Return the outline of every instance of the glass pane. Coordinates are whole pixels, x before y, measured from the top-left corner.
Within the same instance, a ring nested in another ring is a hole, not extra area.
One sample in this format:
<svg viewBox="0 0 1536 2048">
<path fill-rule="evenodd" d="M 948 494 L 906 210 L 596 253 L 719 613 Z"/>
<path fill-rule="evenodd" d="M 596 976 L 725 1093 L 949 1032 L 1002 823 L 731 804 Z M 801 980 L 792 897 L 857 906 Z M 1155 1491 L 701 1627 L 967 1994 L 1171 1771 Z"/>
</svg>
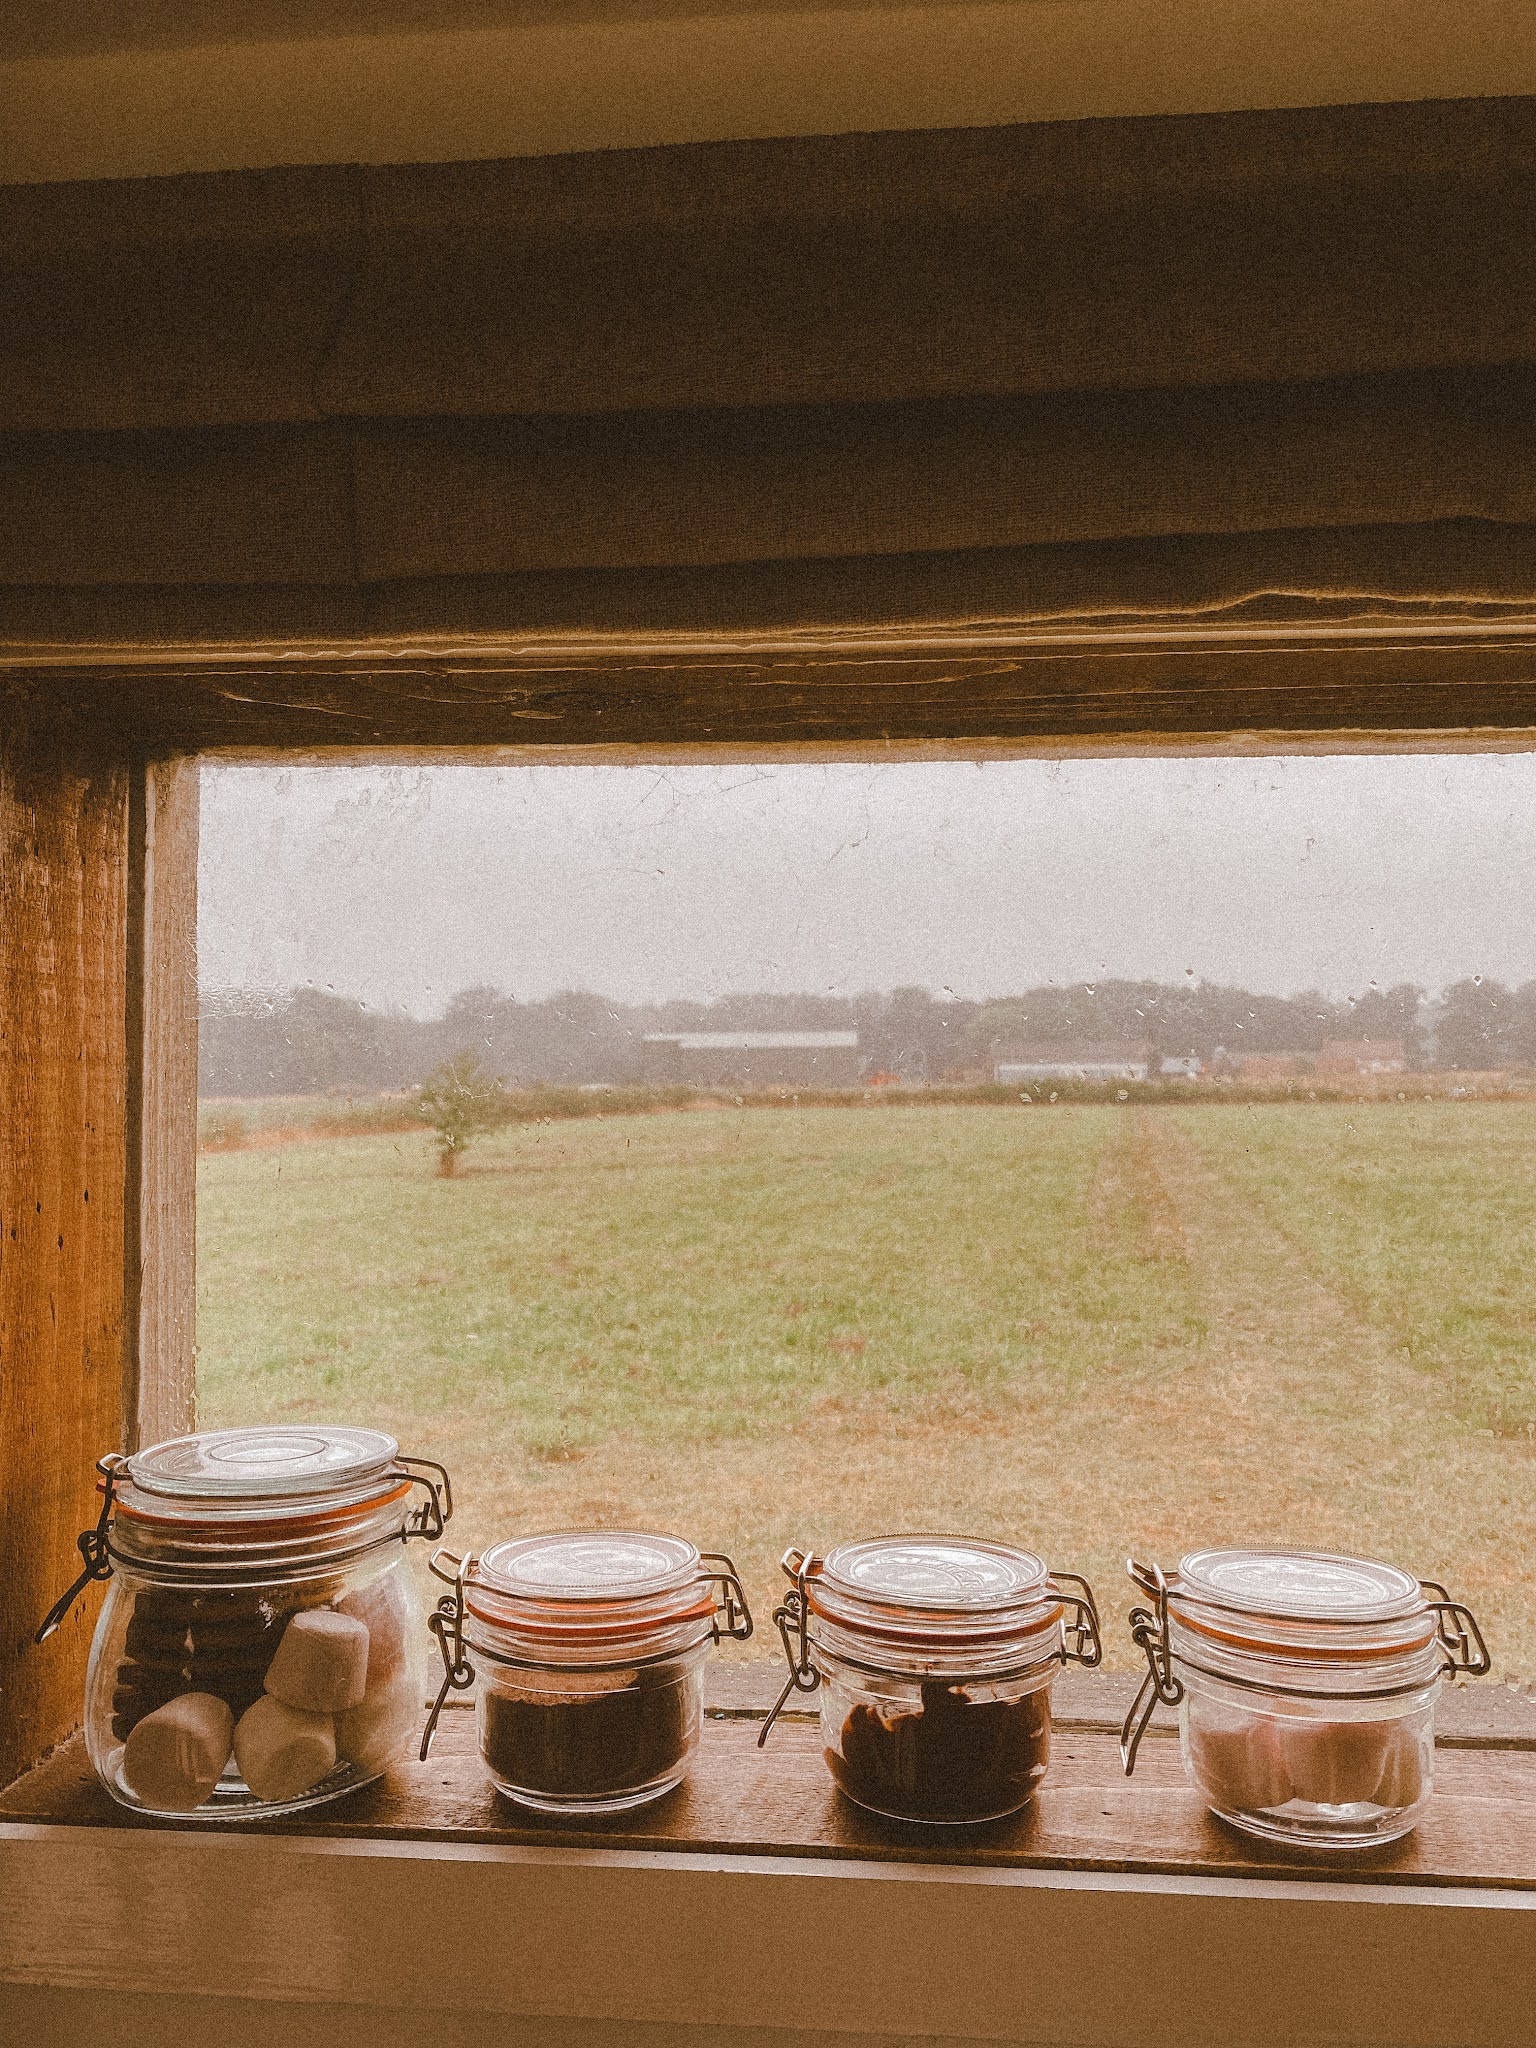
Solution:
<svg viewBox="0 0 1536 2048">
<path fill-rule="evenodd" d="M 1375 1554 L 1447 1581 L 1479 1610 L 1502 1671 L 1536 1671 L 1536 917 L 1536 761 L 1517 755 L 382 769 L 211 767 L 203 778 L 199 1414 L 204 1425 L 309 1417 L 379 1426 L 454 1469 L 467 1543 L 563 1524 L 659 1526 L 734 1555 L 763 1621 L 779 1595 L 781 1550 L 918 1527 L 1013 1539 L 1095 1579 L 1112 1615 L 1125 1609 L 1123 1560 L 1231 1542 L 1284 1542 Z M 442 1122 L 454 1105 L 483 1111 L 486 1129 Z"/>
</svg>

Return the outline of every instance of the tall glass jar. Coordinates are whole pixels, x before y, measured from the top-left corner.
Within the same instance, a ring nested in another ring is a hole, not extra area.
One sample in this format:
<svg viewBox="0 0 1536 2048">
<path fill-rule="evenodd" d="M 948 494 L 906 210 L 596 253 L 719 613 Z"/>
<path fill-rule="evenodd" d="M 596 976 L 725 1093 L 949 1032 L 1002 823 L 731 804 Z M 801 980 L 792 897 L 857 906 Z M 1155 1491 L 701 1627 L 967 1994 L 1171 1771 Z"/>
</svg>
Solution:
<svg viewBox="0 0 1536 2048">
<path fill-rule="evenodd" d="M 739 1579 L 728 1557 L 701 1552 L 685 1538 L 639 1531 L 558 1531 L 509 1539 L 478 1555 L 433 1554 L 431 1569 L 450 1588 L 429 1625 L 442 1647 L 445 1675 L 420 1748 L 424 1758 L 449 1689 L 468 1687 L 477 1674 L 469 1653 L 479 1660 L 478 1736 L 486 1769 L 500 1793 L 523 1806 L 558 1815 L 620 1812 L 659 1798 L 683 1781 L 701 1734 L 704 1664 L 712 1644 L 725 1637 L 747 1640 L 753 1626 Z"/>
<path fill-rule="evenodd" d="M 1444 1676 L 1485 1674 L 1491 1663 L 1473 1614 L 1441 1587 L 1380 1561 L 1309 1551 L 1228 1548 L 1191 1553 L 1171 1575 L 1131 1560 L 1129 1574 L 1154 1605 L 1131 1611 L 1132 1635 L 1147 1656 L 1149 1672 L 1122 1730 L 1122 1754 L 1127 1774 L 1157 1702 L 1179 1706 L 1182 1756 L 1187 1773 L 1216 1816 L 1261 1839 L 1330 1849 L 1367 1848 L 1406 1835 L 1420 1819 L 1433 1789 L 1435 1704 Z"/>
<path fill-rule="evenodd" d="M 378 1777 L 409 1742 L 427 1684 L 423 1608 L 405 1552 L 406 1538 L 439 1536 L 452 1509 L 449 1482 L 441 1466 L 400 1455 L 395 1440 L 372 1429 L 274 1426 L 200 1433 L 101 1461 L 104 1501 L 98 1526 L 80 1540 L 87 1570 L 44 1623 L 45 1637 L 92 1577 L 111 1580 L 93 1639 L 86 1684 L 85 1733 L 90 1762 L 113 1799 L 140 1812 L 202 1821 L 293 1812 L 343 1794 Z"/>
<path fill-rule="evenodd" d="M 817 1691 L 824 1756 L 835 1783 L 856 1804 L 891 1819 L 942 1824 L 978 1823 L 1014 1813 L 1028 1803 L 1048 1769 L 1052 1681 L 1067 1659 L 1094 1666 L 1102 1656 L 1095 1600 L 1085 1580 L 1050 1570 L 1036 1554 L 1006 1544 L 944 1535 L 879 1537 L 843 1545 L 821 1558 L 791 1549 L 782 1561 L 793 1588 L 776 1617 L 790 1663 L 790 1677 L 760 1737 L 761 1742 L 793 1690 Z"/>
</svg>

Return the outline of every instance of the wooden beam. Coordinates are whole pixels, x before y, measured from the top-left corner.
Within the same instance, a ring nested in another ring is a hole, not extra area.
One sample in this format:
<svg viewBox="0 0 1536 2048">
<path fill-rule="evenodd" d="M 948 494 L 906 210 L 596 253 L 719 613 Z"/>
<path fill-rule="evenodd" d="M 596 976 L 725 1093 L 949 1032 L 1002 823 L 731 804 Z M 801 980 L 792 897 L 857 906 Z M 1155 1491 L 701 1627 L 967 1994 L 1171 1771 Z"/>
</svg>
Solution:
<svg viewBox="0 0 1536 2048">
<path fill-rule="evenodd" d="M 1030 743 L 1275 734 L 1488 732 L 1536 727 L 1536 623 L 1464 620 L 1427 628 L 1319 631 L 1017 632 L 986 628 L 814 638 L 789 634 L 705 643 L 633 638 L 572 645 L 371 645 L 340 651 L 304 645 L 136 659 L 105 650 L 99 659 L 31 665 L 17 676 L 36 701 L 152 751 L 499 746 L 869 744 L 928 741 Z"/>
<path fill-rule="evenodd" d="M 5 1144 L 0 1156 L 0 1783 L 12 1777 L 79 1724 L 95 1599 L 82 1602 L 47 1646 L 31 1643 L 37 1621 L 78 1569 L 75 1536 L 96 1519 L 93 1460 L 124 1441 L 124 1218 L 126 1169 L 129 779 L 122 755 L 62 723 L 43 724 L 0 706 L 0 1122 Z"/>
<path fill-rule="evenodd" d="M 0 1826 L 0 2025 L 12 2039 L 40 2012 L 25 1990 L 56 1985 L 95 1995 L 54 2042 L 126 2041 L 101 2027 L 129 2013 L 164 2035 L 182 1998 L 202 2040 L 286 2040 L 293 2007 L 339 2008 L 337 2042 L 402 2041 L 390 2018 L 411 2012 L 426 2040 L 474 2013 L 494 2043 L 617 2045 L 611 2028 L 632 2027 L 636 2043 L 727 2044 L 769 2048 L 971 2042 L 1046 2048 L 1296 2048 L 1529 2048 L 1535 1985 L 1532 1894 L 1431 1886 L 960 1867 L 939 1859 L 898 1863 L 848 1859 L 437 1842 L 322 1840 L 291 1833 Z M 269 2002 L 267 2029 L 250 2028 L 248 2002 Z"/>
</svg>

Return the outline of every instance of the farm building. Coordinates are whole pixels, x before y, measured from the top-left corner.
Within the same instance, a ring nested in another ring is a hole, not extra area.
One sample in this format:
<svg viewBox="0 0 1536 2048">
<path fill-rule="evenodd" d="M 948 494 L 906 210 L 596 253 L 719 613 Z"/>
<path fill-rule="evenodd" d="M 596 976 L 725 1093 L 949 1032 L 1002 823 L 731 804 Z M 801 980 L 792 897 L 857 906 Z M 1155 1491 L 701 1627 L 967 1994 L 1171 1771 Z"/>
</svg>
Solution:
<svg viewBox="0 0 1536 2048">
<path fill-rule="evenodd" d="M 746 1089 L 857 1086 L 861 1078 L 858 1032 L 833 1030 L 648 1033 L 642 1041 L 643 1077 L 651 1083 Z"/>
<path fill-rule="evenodd" d="M 1265 1082 L 1295 1077 L 1311 1069 L 1314 1061 L 1310 1055 L 1293 1053 L 1244 1054 L 1235 1061 L 1235 1071 L 1239 1079 L 1250 1081 Z"/>
<path fill-rule="evenodd" d="M 1390 1073 L 1404 1071 L 1407 1065 L 1406 1050 L 1403 1040 L 1327 1040 L 1316 1058 L 1315 1071 L 1320 1076 Z"/>
<path fill-rule="evenodd" d="M 1103 1042 L 1076 1046 L 1014 1048 L 994 1064 L 994 1080 L 1001 1085 L 1016 1085 L 1038 1080 L 1099 1081 L 1143 1081 L 1149 1077 L 1155 1049 L 1146 1042 Z"/>
</svg>

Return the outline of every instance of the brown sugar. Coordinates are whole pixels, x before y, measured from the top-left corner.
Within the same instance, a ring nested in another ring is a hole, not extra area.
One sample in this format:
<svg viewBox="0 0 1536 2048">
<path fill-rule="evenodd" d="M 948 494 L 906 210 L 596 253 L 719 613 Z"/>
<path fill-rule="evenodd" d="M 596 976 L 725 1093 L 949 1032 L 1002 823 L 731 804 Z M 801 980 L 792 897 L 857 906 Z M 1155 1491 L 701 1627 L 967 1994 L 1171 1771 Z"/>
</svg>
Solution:
<svg viewBox="0 0 1536 2048">
<path fill-rule="evenodd" d="M 826 1752 L 829 1769 L 840 1788 L 858 1804 L 896 1818 L 953 1823 L 990 1819 L 1014 1812 L 1026 1803 L 1047 1771 L 1050 1743 L 1050 1699 L 1048 1686 L 1014 1699 L 974 1697 L 962 1685 L 938 1680 L 921 1683 L 918 1708 L 892 1713 L 864 1703 L 854 1706 L 843 1723 L 838 1749 Z"/>
<path fill-rule="evenodd" d="M 673 1769 L 687 1753 L 690 1741 L 690 1688 L 672 1678 L 648 1682 L 645 1672 L 539 1674 L 542 1681 L 513 1685 L 501 1680 L 487 1688 L 483 1699 L 482 1749 L 492 1774 L 509 1786 L 551 1798 L 598 1799 L 640 1789 Z"/>
</svg>

